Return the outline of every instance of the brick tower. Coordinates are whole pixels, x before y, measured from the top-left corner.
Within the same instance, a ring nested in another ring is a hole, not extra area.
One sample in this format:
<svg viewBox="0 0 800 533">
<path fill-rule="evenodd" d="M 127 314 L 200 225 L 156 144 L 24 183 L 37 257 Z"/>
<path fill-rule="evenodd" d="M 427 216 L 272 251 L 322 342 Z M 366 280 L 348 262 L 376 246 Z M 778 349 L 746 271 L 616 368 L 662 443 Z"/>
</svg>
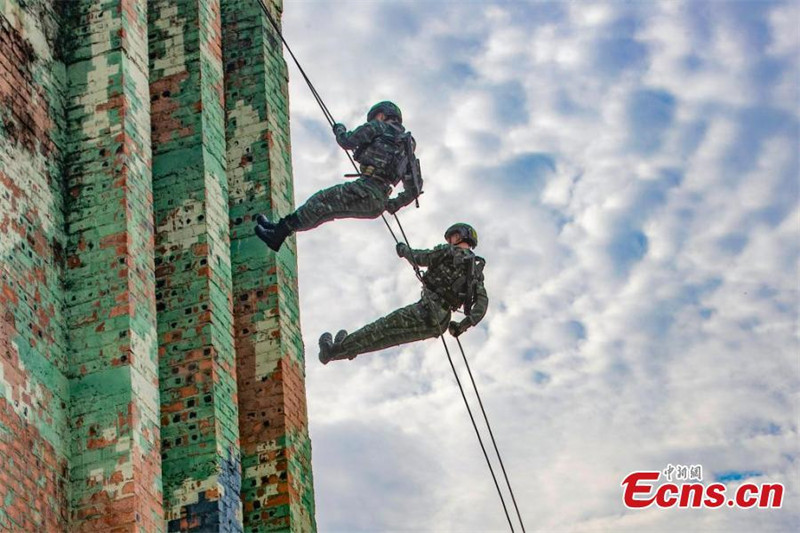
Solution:
<svg viewBox="0 0 800 533">
<path fill-rule="evenodd" d="M 294 240 L 275 255 L 253 236 L 253 216 L 258 212 L 286 214 L 293 206 L 286 66 L 279 41 L 258 0 L 0 0 L 0 531 L 315 531 L 311 453 L 306 416 L 303 346 L 300 331 Z M 281 0 L 263 1 L 276 20 L 280 20 Z"/>
</svg>

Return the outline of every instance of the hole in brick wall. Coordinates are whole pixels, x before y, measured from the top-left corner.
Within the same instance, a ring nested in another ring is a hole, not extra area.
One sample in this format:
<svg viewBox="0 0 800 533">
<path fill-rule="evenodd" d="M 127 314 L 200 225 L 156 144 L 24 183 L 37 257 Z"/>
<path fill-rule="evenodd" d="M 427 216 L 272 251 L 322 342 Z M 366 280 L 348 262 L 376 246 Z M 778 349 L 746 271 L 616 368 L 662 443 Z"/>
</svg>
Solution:
<svg viewBox="0 0 800 533">
<path fill-rule="evenodd" d="M 174 383 L 176 385 L 180 385 L 182 381 L 182 379 L 180 378 L 175 378 Z"/>
<path fill-rule="evenodd" d="M 203 221 L 204 219 L 204 215 L 199 215 L 197 219 L 199 221 Z"/>
<path fill-rule="evenodd" d="M 264 292 L 262 290 L 258 290 L 256 293 L 256 296 L 260 298 L 261 297 L 263 296 Z"/>
<path fill-rule="evenodd" d="M 207 264 L 207 260 L 205 258 L 200 260 L 200 265 L 205 265 Z"/>
<path fill-rule="evenodd" d="M 210 395 L 205 395 L 203 399 L 205 403 L 211 403 L 212 399 L 212 396 Z"/>
<path fill-rule="evenodd" d="M 190 412 L 189 414 L 189 418 L 192 419 L 196 418 L 197 417 L 197 413 L 195 412 Z"/>
<path fill-rule="evenodd" d="M 127 361 L 127 355 L 122 355 L 120 359 L 123 363 Z"/>
<path fill-rule="evenodd" d="M 175 414 L 177 415 L 174 415 L 172 420 L 174 424 L 175 423 L 179 422 L 181 419 L 181 415 L 179 414 Z"/>
<path fill-rule="evenodd" d="M 176 446 L 180 446 L 182 442 L 182 439 L 183 438 L 179 437 L 175 439 L 175 444 Z"/>
<path fill-rule="evenodd" d="M 191 371 L 195 371 L 197 369 L 197 365 L 195 363 L 191 363 L 188 365 L 188 369 Z"/>
<path fill-rule="evenodd" d="M 127 331 L 121 331 L 119 334 L 119 338 L 121 339 L 126 337 L 127 335 Z"/>
<path fill-rule="evenodd" d="M 172 324 L 171 322 L 171 327 L 174 328 L 178 327 L 177 326 L 177 322 L 173 322 Z"/>
<path fill-rule="evenodd" d="M 162 96 L 166 98 L 171 96 L 171 92 L 168 90 L 166 90 L 162 92 Z"/>
<path fill-rule="evenodd" d="M 191 424 L 188 426 L 188 430 L 191 431 L 193 431 L 197 429 L 197 425 L 195 424 Z"/>
<path fill-rule="evenodd" d="M 193 399 L 191 399 L 187 401 L 187 407 L 190 408 L 195 406 L 195 400 Z"/>
<path fill-rule="evenodd" d="M 211 354 L 211 350 L 210 348 L 206 348 L 203 350 L 203 354 L 205 355 L 209 355 Z"/>
</svg>

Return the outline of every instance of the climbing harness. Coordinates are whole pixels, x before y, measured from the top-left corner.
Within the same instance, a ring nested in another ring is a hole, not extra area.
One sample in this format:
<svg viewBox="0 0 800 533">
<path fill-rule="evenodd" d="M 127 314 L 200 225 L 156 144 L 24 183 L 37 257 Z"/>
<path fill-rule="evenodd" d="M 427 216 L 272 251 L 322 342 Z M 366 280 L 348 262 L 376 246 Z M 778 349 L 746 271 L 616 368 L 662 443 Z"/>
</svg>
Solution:
<svg viewBox="0 0 800 533">
<path fill-rule="evenodd" d="M 512 533 L 514 529 L 503 495 L 488 454 L 459 377 L 443 335 L 439 335 L 441 339 L 449 362 L 470 418 L 503 508 L 507 520 Z M 525 529 L 518 506 L 487 416 L 464 350 L 458 337 L 455 337 L 481 409 L 495 452 L 503 473 L 507 488 L 510 494 L 523 533 Z M 276 21 L 272 16 L 263 0 L 258 1 L 264 13 L 283 43 L 301 74 L 331 127 L 336 123 L 332 115 L 299 62 L 282 33 Z M 411 249 L 407 236 L 397 214 L 393 213 L 396 222 L 403 238 L 405 245 Z M 380 215 L 396 244 L 401 244 L 385 216 Z M 410 157 L 407 152 L 408 162 L 416 161 L 416 164 L 411 164 L 411 173 L 415 169 L 419 175 L 419 163 L 415 156 L 412 161 L 413 149 Z M 417 265 L 411 261 L 417 279 L 424 284 L 422 273 Z M 360 175 L 359 169 L 349 152 L 344 151 L 356 171 Z M 468 295 L 472 290 L 473 294 L 470 299 L 474 298 L 474 291 L 470 288 L 473 280 L 469 280 L 467 287 Z M 418 183 L 420 187 L 415 193 L 421 193 L 421 178 Z M 469 312 L 465 301 L 465 312 Z M 417 182 L 418 174 L 415 178 L 415 186 Z"/>
</svg>

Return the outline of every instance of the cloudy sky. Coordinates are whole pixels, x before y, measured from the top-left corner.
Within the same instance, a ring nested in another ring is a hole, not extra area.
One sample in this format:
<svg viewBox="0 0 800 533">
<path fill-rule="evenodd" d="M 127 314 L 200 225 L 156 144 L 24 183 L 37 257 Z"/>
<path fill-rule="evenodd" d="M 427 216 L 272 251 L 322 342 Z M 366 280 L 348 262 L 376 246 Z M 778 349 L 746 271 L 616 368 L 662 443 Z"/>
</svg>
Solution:
<svg viewBox="0 0 800 533">
<path fill-rule="evenodd" d="M 462 338 L 478 382 L 528 531 L 790 531 L 800 524 L 798 282 L 800 211 L 798 204 L 798 115 L 800 108 L 800 6 L 797 1 L 607 2 L 286 2 L 284 33 L 336 118 L 354 128 L 374 102 L 389 98 L 402 106 L 406 125 L 417 137 L 426 185 L 420 209 L 406 208 L 399 214 L 414 247 L 433 247 L 451 222 L 468 220 L 479 230 L 491 303 L 486 319 Z M 432 340 L 325 366 L 316 361 L 318 336 L 324 331 L 351 330 L 419 297 L 411 268 L 395 256 L 391 237 L 380 221 L 339 221 L 298 236 L 302 319 L 308 358 L 308 392 L 319 531 L 504 531 L 508 527 L 440 341 Z M 723 480 L 732 488 L 746 481 L 785 483 L 787 496 L 782 510 L 628 510 L 622 505 L 620 481 L 633 470 L 661 470 L 669 464 L 702 465 L 704 481 Z M 301 203 L 315 190 L 340 182 L 349 165 L 297 71 L 290 67 L 296 202 Z"/>
</svg>

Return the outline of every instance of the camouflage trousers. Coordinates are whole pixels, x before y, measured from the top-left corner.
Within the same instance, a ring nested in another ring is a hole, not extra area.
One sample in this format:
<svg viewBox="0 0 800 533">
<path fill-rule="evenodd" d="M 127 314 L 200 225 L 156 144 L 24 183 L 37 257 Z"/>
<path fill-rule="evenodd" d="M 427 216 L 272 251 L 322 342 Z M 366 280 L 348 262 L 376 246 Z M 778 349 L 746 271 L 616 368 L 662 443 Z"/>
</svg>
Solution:
<svg viewBox="0 0 800 533">
<path fill-rule="evenodd" d="M 300 207 L 295 212 L 297 222 L 292 229 L 296 231 L 303 231 L 311 229 L 331 220 L 342 218 L 378 218 L 385 210 L 391 187 L 375 178 L 362 177 L 351 182 L 341 184 L 319 191 L 313 195 Z"/>
<path fill-rule="evenodd" d="M 439 336 L 447 330 L 451 316 L 449 308 L 443 306 L 438 299 L 433 299 L 423 295 L 422 299 L 417 302 L 397 310 L 384 317 L 377 320 L 348 335 L 337 348 L 337 357 L 349 357 L 365 353 L 372 352 L 403 344 Z"/>
</svg>

